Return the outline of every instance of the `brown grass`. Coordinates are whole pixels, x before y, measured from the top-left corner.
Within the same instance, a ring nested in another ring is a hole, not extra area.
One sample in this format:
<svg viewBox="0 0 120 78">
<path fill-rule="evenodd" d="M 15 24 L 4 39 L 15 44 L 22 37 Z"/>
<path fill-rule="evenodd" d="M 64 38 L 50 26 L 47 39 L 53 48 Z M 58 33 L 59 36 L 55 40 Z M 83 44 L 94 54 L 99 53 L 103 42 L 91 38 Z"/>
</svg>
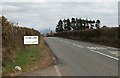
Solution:
<svg viewBox="0 0 120 78">
<path fill-rule="evenodd" d="M 81 31 L 67 31 L 69 32 L 65 31 L 67 32 L 62 32 L 54 34 L 54 36 L 67 38 L 72 39 L 83 41 L 86 41 L 100 44 L 107 45 L 107 46 L 120 47 L 120 33 L 119 35 L 120 31 L 120 28 L 118 27 L 114 27 L 116 28 L 112 28 L 98 29 L 92 29 Z"/>
</svg>

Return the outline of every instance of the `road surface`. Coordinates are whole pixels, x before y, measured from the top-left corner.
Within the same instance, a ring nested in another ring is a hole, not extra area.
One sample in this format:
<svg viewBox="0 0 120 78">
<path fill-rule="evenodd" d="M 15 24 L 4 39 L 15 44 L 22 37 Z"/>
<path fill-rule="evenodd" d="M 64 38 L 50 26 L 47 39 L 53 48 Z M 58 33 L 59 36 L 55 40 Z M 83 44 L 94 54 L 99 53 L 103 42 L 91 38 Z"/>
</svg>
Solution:
<svg viewBox="0 0 120 78">
<path fill-rule="evenodd" d="M 54 53 L 58 58 L 59 59 L 58 61 L 57 68 L 59 69 L 60 73 L 59 75 L 66 76 L 118 76 L 118 52 L 119 52 L 117 48 L 109 47 L 101 45 L 85 42 L 78 41 L 74 40 L 67 39 L 54 37 L 48 37 L 50 38 L 46 38 L 46 40 L 50 47 Z"/>
<path fill-rule="evenodd" d="M 45 39 L 48 44 L 53 52 L 57 58 L 58 59 L 56 65 L 52 66 L 49 67 L 43 70 L 40 70 L 23 75 L 25 76 L 118 76 L 118 52 L 119 54 L 118 48 L 116 48 L 100 45 L 87 42 L 83 42 L 74 40 L 67 39 L 55 37 L 46 37 Z"/>
</svg>

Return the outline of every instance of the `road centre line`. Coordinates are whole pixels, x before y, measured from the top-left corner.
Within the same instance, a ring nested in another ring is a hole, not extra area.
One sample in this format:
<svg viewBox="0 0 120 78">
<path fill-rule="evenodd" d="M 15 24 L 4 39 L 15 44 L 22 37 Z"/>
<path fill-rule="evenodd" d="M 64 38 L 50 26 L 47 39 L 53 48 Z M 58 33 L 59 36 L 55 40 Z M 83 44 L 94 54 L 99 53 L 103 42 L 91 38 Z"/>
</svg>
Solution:
<svg viewBox="0 0 120 78">
<path fill-rule="evenodd" d="M 75 46 L 82 48 L 83 48 L 83 46 L 77 45 Z"/>
<path fill-rule="evenodd" d="M 84 47 L 76 44 L 71 44 L 78 47 L 82 48 Z"/>
<path fill-rule="evenodd" d="M 106 48 L 111 49 L 118 50 L 118 48 L 112 47 L 108 47 Z"/>
<path fill-rule="evenodd" d="M 106 56 L 115 60 L 120 60 L 118 58 L 105 54 L 95 50 L 89 50 L 91 51 L 102 55 Z"/>
<path fill-rule="evenodd" d="M 59 41 L 64 41 L 65 43 L 69 43 L 73 45 L 78 47 L 82 48 L 84 47 L 76 44 L 72 44 L 72 43 L 65 40 L 66 41 L 59 39 Z"/>
<path fill-rule="evenodd" d="M 99 49 L 106 50 L 106 48 L 102 47 L 86 47 L 89 49 Z"/>
<path fill-rule="evenodd" d="M 100 47 L 88 47 L 86 48 L 90 49 L 90 51 L 100 54 L 113 59 L 116 60 L 120 60 L 118 58 L 105 54 L 98 51 L 92 49 L 105 49 L 107 48 Z M 84 47 L 76 44 L 74 44 L 70 43 L 70 42 L 65 41 L 64 42 L 72 44 L 72 45 L 82 48 Z M 59 41 L 63 41 L 63 40 L 61 40 Z M 112 48 L 110 47 L 109 47 L 108 48 Z"/>
<path fill-rule="evenodd" d="M 101 49 L 105 49 L 107 48 L 99 47 L 86 47 L 90 49 L 90 51 L 100 54 L 113 59 L 116 60 L 120 60 L 118 58 L 105 54 L 98 51 L 92 49 L 98 49 L 103 48 Z M 73 45 L 78 47 L 82 48 L 84 47 L 76 44 L 74 44 L 70 43 Z M 69 42 L 65 41 L 63 42 L 69 43 L 71 42 Z M 63 41 L 63 40 L 61 40 L 59 41 Z"/>
<path fill-rule="evenodd" d="M 72 44 L 75 46 L 76 46 L 76 44 Z"/>
<path fill-rule="evenodd" d="M 71 42 L 67 42 L 65 43 L 69 43 Z"/>
</svg>

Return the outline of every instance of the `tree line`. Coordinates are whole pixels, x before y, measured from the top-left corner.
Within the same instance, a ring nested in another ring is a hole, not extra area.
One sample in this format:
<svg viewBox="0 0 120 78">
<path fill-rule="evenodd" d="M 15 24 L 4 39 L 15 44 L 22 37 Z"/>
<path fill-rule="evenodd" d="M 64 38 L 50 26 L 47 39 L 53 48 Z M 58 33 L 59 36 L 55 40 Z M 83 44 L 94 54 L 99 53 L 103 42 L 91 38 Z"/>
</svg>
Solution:
<svg viewBox="0 0 120 78">
<path fill-rule="evenodd" d="M 95 28 L 98 29 L 100 28 L 100 25 L 101 21 L 99 20 L 94 21 L 96 20 L 88 20 L 87 18 L 85 19 L 78 18 L 80 19 L 76 18 L 71 18 L 73 19 L 66 19 L 62 20 L 60 19 L 57 24 L 56 28 L 56 32 L 70 31 L 73 30 L 80 30 L 93 29 Z"/>
</svg>

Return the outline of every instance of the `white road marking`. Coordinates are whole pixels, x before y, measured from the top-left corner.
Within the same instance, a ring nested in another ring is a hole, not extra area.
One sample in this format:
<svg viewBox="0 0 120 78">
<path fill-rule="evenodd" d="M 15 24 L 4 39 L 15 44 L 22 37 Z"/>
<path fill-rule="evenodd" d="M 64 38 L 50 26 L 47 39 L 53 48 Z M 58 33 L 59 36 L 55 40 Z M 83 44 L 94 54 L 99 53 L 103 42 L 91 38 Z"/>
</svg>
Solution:
<svg viewBox="0 0 120 78">
<path fill-rule="evenodd" d="M 102 49 L 106 50 L 106 48 L 102 47 L 86 47 L 89 49 L 101 49 L 104 50 Z"/>
<path fill-rule="evenodd" d="M 90 50 L 90 51 L 103 55 L 116 60 L 120 60 L 118 58 L 105 54 L 98 51 L 92 50 Z"/>
<path fill-rule="evenodd" d="M 107 51 L 110 53 L 116 56 L 118 56 L 119 51 Z"/>
<path fill-rule="evenodd" d="M 106 48 L 102 47 L 101 48 L 101 49 L 105 49 L 106 51 Z"/>
<path fill-rule="evenodd" d="M 83 48 L 83 46 L 77 45 L 75 46 L 82 48 Z"/>
<path fill-rule="evenodd" d="M 58 75 L 58 76 L 62 76 L 59 69 L 58 69 L 57 65 L 54 65 L 56 72 Z"/>
<path fill-rule="evenodd" d="M 107 48 L 115 50 L 118 50 L 118 48 L 111 47 L 107 47 Z"/>
<path fill-rule="evenodd" d="M 64 42 L 69 44 L 69 43 L 73 45 L 78 47 L 82 48 L 84 47 L 76 44 L 73 44 L 67 41 L 62 40 L 59 39 L 59 41 L 63 41 L 61 42 L 65 41 Z"/>
<path fill-rule="evenodd" d="M 72 44 L 75 46 L 77 44 Z"/>
<path fill-rule="evenodd" d="M 76 44 L 71 44 L 78 47 L 82 48 L 84 47 Z"/>
<path fill-rule="evenodd" d="M 71 42 L 67 42 L 65 43 L 69 43 Z"/>
<path fill-rule="evenodd" d="M 96 47 L 86 47 L 89 49 L 96 49 Z"/>
</svg>

